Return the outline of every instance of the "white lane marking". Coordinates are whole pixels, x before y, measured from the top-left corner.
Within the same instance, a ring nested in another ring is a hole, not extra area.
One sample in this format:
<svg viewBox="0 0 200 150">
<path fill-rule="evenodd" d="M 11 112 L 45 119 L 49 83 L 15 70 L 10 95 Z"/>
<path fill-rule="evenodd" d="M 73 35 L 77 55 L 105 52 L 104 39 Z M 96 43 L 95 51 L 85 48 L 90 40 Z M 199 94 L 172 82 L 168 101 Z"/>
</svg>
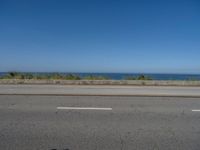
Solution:
<svg viewBox="0 0 200 150">
<path fill-rule="evenodd" d="M 104 108 L 90 107 L 57 107 L 57 109 L 66 110 L 112 110 L 112 108 Z"/>
<path fill-rule="evenodd" d="M 200 112 L 200 110 L 191 110 L 194 112 Z"/>
</svg>

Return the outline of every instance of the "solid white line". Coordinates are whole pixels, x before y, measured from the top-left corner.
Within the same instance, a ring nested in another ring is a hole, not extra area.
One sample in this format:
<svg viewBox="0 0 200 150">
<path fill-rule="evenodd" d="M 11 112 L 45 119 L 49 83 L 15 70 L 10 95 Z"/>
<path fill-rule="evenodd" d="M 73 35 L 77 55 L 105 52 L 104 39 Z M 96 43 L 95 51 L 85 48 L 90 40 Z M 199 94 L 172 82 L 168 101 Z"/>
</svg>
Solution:
<svg viewBox="0 0 200 150">
<path fill-rule="evenodd" d="M 57 107 L 57 109 L 64 110 L 112 110 L 112 108 L 103 108 L 89 107 Z"/>
<path fill-rule="evenodd" d="M 200 110 L 191 110 L 194 112 L 200 112 Z"/>
</svg>

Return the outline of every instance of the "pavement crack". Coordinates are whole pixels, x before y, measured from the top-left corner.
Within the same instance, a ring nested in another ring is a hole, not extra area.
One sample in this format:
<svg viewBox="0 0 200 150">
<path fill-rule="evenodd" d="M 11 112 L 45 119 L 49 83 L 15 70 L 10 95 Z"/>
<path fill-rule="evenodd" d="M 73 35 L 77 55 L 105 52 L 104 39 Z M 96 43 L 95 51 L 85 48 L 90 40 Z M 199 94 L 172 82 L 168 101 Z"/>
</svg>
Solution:
<svg viewBox="0 0 200 150">
<path fill-rule="evenodd" d="M 185 115 L 185 111 L 183 110 L 181 113 L 182 117 L 183 116 Z"/>
<path fill-rule="evenodd" d="M 121 136 L 120 134 L 119 138 L 120 136 L 120 143 L 121 147 L 120 145 L 120 150 L 123 150 L 124 146 L 124 141 Z"/>
</svg>

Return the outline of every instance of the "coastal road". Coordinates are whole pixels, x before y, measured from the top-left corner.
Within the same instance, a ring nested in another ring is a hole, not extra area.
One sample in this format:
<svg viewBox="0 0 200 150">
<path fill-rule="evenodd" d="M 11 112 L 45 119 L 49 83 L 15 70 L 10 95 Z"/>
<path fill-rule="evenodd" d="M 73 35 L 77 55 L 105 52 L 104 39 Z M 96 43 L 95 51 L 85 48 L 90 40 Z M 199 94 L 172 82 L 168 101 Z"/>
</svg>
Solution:
<svg viewBox="0 0 200 150">
<path fill-rule="evenodd" d="M 107 86 L 103 85 L 99 86 L 95 85 L 23 85 L 25 84 L 19 85 L 0 85 L 0 95 L 8 94 L 11 95 L 31 95 L 29 94 L 36 95 L 66 95 L 70 96 L 75 95 L 86 95 L 84 96 L 92 95 L 111 96 L 115 95 L 116 96 L 173 96 L 194 97 L 199 97 L 200 99 L 200 87 L 189 87 L 183 86 L 185 87 L 175 86 L 115 86 Z"/>
<path fill-rule="evenodd" d="M 199 150 L 200 144 L 200 98 L 178 97 L 161 97 L 111 96 L 75 96 L 19 95 L 0 95 L 0 149 L 7 150 L 161 150 Z"/>
</svg>

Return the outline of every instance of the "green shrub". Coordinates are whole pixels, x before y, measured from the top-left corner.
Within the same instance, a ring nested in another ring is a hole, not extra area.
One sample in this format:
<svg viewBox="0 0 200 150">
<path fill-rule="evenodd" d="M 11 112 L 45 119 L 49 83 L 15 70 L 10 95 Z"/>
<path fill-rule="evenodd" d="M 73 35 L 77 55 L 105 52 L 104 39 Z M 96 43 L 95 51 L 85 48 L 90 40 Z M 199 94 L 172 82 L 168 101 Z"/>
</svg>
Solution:
<svg viewBox="0 0 200 150">
<path fill-rule="evenodd" d="M 195 77 L 190 77 L 186 80 L 191 81 L 199 81 L 199 79 Z"/>
<path fill-rule="evenodd" d="M 132 76 L 127 76 L 122 79 L 129 80 L 136 80 L 136 77 Z"/>
<path fill-rule="evenodd" d="M 136 76 L 128 76 L 123 79 L 127 80 L 151 80 L 153 79 L 148 76 L 143 75 L 139 75 L 139 76 L 134 77 Z"/>
<path fill-rule="evenodd" d="M 69 80 L 80 80 L 81 78 L 77 75 L 69 74 L 65 76 L 64 79 Z"/>
<path fill-rule="evenodd" d="M 137 77 L 137 80 L 151 80 L 153 79 L 148 76 L 142 75 L 141 75 Z"/>
<path fill-rule="evenodd" d="M 90 75 L 85 77 L 82 79 L 89 80 L 108 80 L 110 78 L 103 76 L 98 76 Z"/>
</svg>

